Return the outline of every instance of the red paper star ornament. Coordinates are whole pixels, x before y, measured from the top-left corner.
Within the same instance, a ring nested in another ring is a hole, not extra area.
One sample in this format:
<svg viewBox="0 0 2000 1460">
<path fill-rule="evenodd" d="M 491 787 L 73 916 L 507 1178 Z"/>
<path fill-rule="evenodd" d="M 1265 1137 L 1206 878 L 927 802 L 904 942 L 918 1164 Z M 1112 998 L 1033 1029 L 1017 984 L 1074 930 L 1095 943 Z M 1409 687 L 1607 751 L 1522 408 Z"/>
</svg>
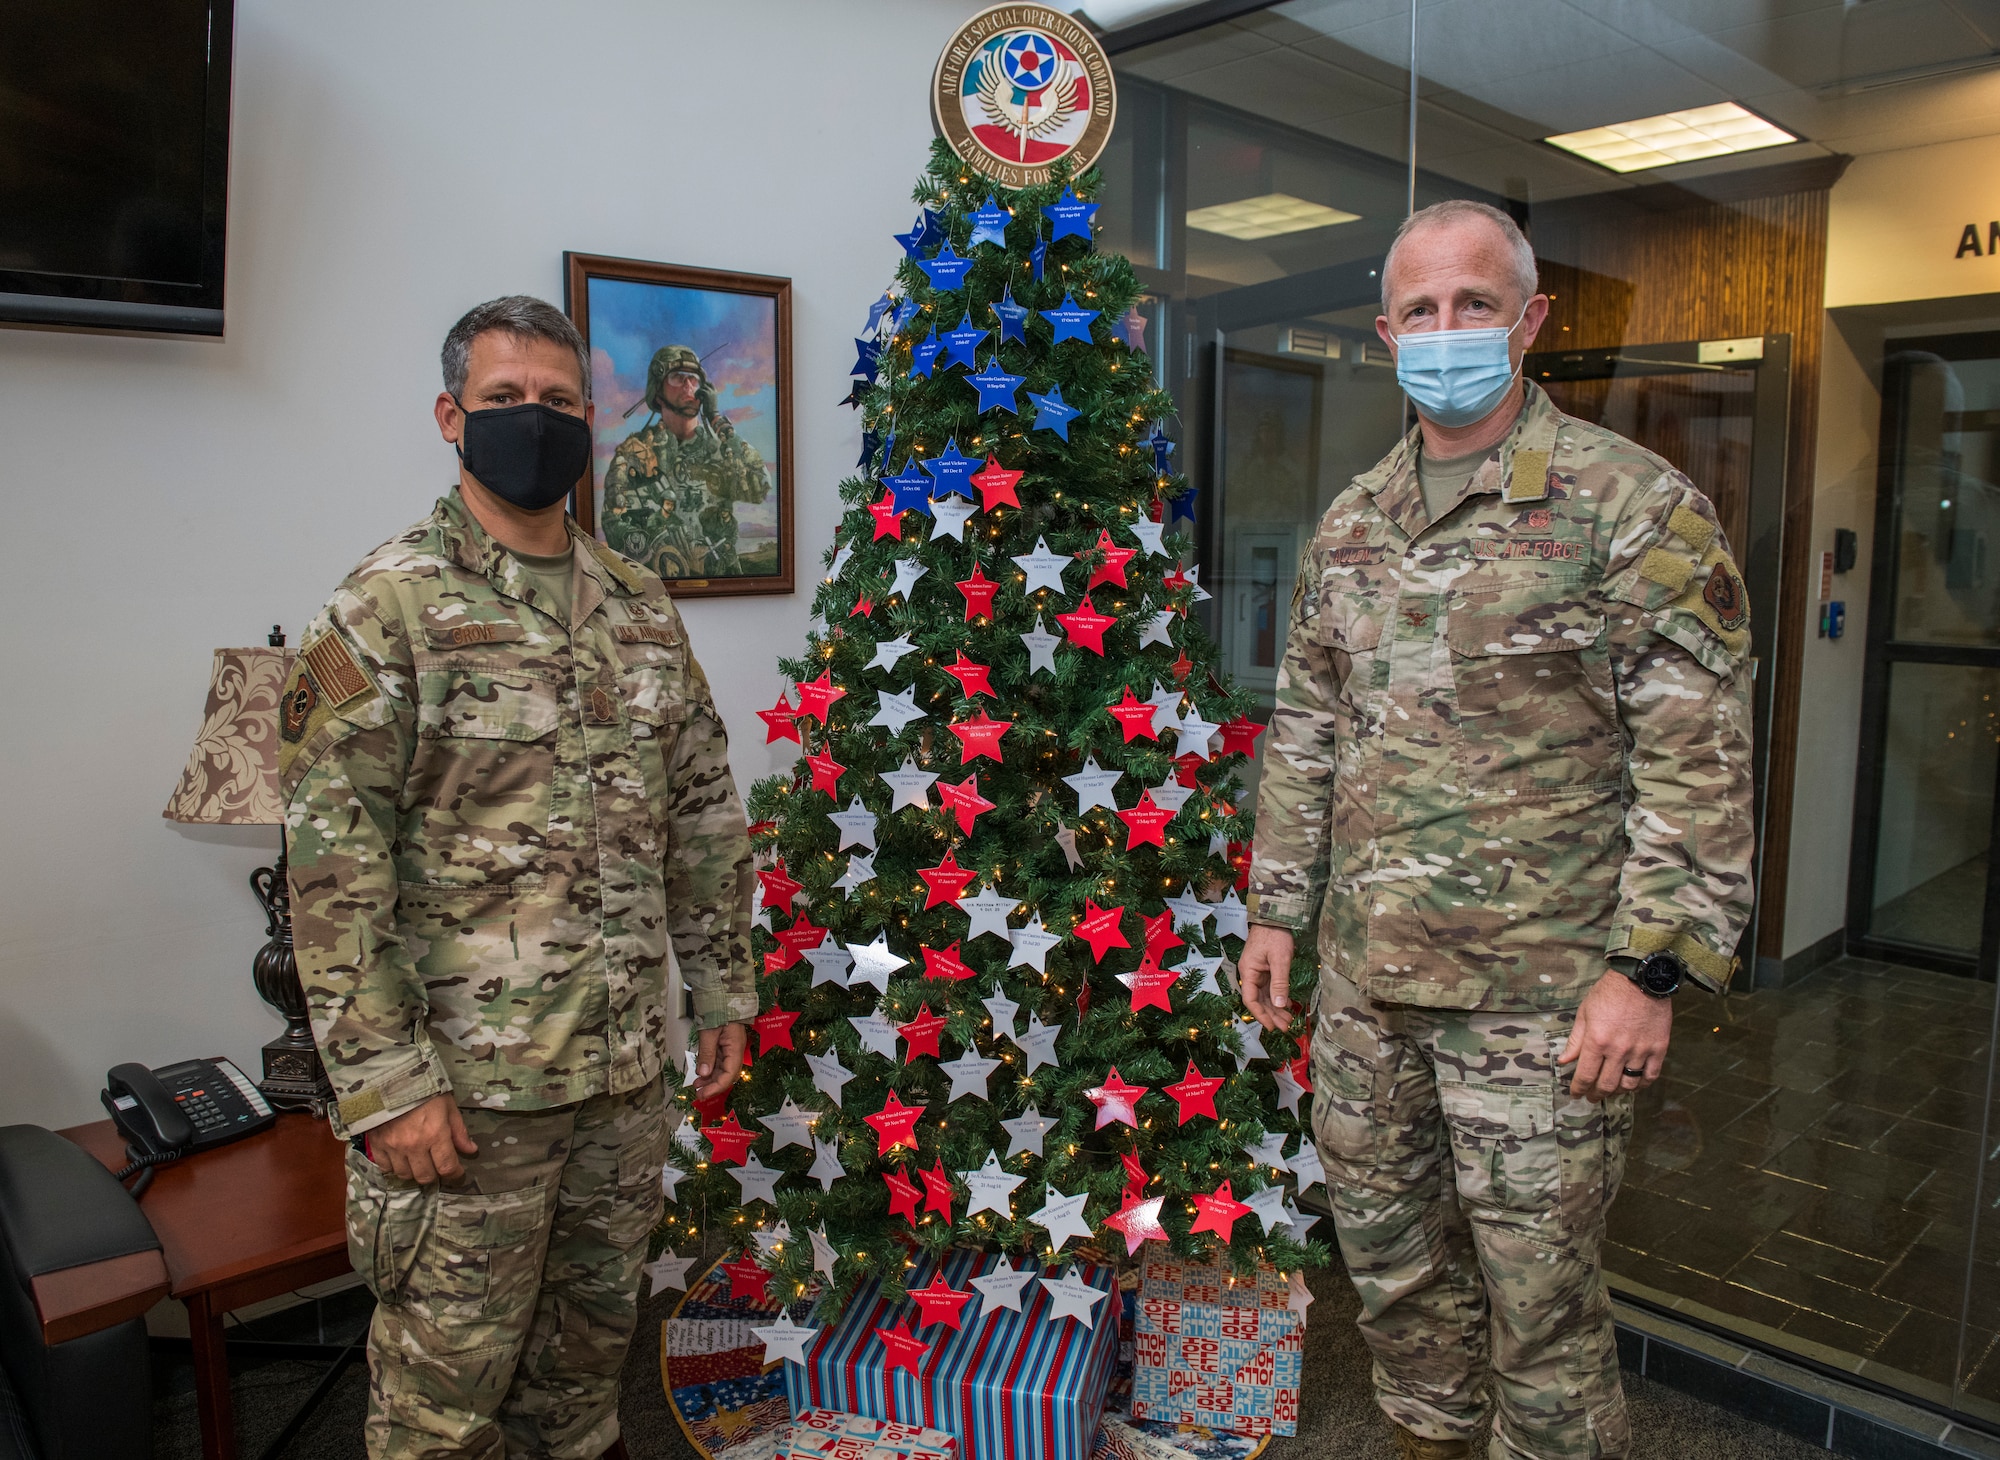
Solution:
<svg viewBox="0 0 2000 1460">
<path fill-rule="evenodd" d="M 821 946 L 826 935 L 826 928 L 813 924 L 807 915 L 802 913 L 785 929 L 773 935 L 781 945 L 795 955 L 800 956 Z"/>
<path fill-rule="evenodd" d="M 750 1256 L 746 1254 L 732 1262 L 721 1264 L 721 1270 L 729 1276 L 731 1300 L 746 1298 L 761 1301 L 765 1299 L 771 1275 Z"/>
<path fill-rule="evenodd" d="M 916 1150 L 915 1123 L 927 1107 L 921 1104 L 913 1106 L 904 1105 L 895 1092 L 891 1090 L 883 1108 L 876 1113 L 864 1117 L 865 1121 L 876 1129 L 878 1134 L 878 1155 L 886 1154 L 901 1145 Z"/>
<path fill-rule="evenodd" d="M 904 1057 L 906 1064 L 922 1054 L 941 1059 L 937 1039 L 947 1024 L 943 1018 L 932 1013 L 926 1004 L 921 1005 L 917 1016 L 910 1021 L 898 1026 L 899 1032 L 909 1045 Z M 896 1098 L 892 1092 L 891 1101 Z"/>
<path fill-rule="evenodd" d="M 956 905 L 962 897 L 966 889 L 977 877 L 977 870 L 961 868 L 956 861 L 954 851 L 948 850 L 940 864 L 934 867 L 918 869 L 918 875 L 926 884 L 929 890 L 925 910 L 941 905 Z"/>
<path fill-rule="evenodd" d="M 1206 1231 L 1216 1232 L 1225 1242 L 1230 1241 L 1235 1221 L 1253 1210 L 1250 1206 L 1234 1198 L 1230 1181 L 1224 1179 L 1213 1193 L 1193 1197 L 1198 1216 L 1190 1228 L 1190 1234 Z"/>
<path fill-rule="evenodd" d="M 975 819 L 982 812 L 994 809 L 996 804 L 979 794 L 976 772 L 958 785 L 941 782 L 936 785 L 941 803 L 955 812 L 961 831 L 968 835 L 972 832 Z"/>
<path fill-rule="evenodd" d="M 1254 754 L 1254 744 L 1257 737 L 1264 732 L 1265 726 L 1258 724 L 1247 717 L 1240 715 L 1219 727 L 1222 740 L 1221 754 L 1226 755 L 1240 753 L 1246 755 Z"/>
<path fill-rule="evenodd" d="M 954 1330 L 962 1328 L 962 1309 L 972 1298 L 972 1292 L 954 1289 L 946 1283 L 940 1271 L 924 1289 L 908 1289 L 908 1296 L 919 1305 L 922 1314 L 918 1322 L 922 1326 L 928 1326 L 942 1322 Z"/>
<path fill-rule="evenodd" d="M 823 724 L 832 705 L 845 696 L 848 691 L 832 684 L 829 672 L 824 671 L 817 680 L 797 683 L 798 707 L 795 713 L 796 719 L 819 719 Z"/>
<path fill-rule="evenodd" d="M 796 725 L 796 713 L 782 692 L 771 710 L 755 712 L 767 727 L 767 745 L 786 739 L 801 744 L 801 737 Z"/>
<path fill-rule="evenodd" d="M 1152 727 L 1156 707 L 1149 701 L 1139 701 L 1128 684 L 1120 703 L 1107 707 L 1107 713 L 1119 723 L 1123 733 L 1124 743 L 1128 744 L 1138 738 L 1156 740 Z"/>
<path fill-rule="evenodd" d="M 921 1360 L 928 1354 L 928 1345 L 905 1326 L 878 1328 L 873 1331 L 887 1350 L 885 1374 L 898 1368 L 905 1369 L 921 1381 L 923 1375 Z"/>
<path fill-rule="evenodd" d="M 993 720 L 982 709 L 974 719 L 955 723 L 950 726 L 951 732 L 962 741 L 962 764 L 969 763 L 981 756 L 986 756 L 1004 764 L 1004 759 L 1000 746 L 1001 737 L 1012 727 L 1013 722 Z M 1150 717 L 1151 707 L 1145 706 Z"/>
<path fill-rule="evenodd" d="M 795 1049 L 790 1031 L 801 1013 L 786 1011 L 776 1006 L 760 1014 L 752 1023 L 759 1037 L 759 1055 L 768 1055 L 776 1048 Z"/>
<path fill-rule="evenodd" d="M 926 1211 L 939 1213 L 948 1226 L 952 1221 L 951 1210 L 953 1195 L 950 1175 L 945 1169 L 940 1158 L 931 1170 L 920 1172 L 925 1194 L 924 1206 Z"/>
<path fill-rule="evenodd" d="M 1116 976 L 1131 989 L 1131 1008 L 1135 1011 L 1149 1006 L 1172 1012 L 1171 991 L 1179 975 L 1177 970 L 1162 969 L 1151 956 L 1146 956 L 1137 970 Z"/>
<path fill-rule="evenodd" d="M 1110 1124 L 1122 1122 L 1137 1129 L 1136 1103 L 1150 1088 L 1129 1085 L 1122 1081 L 1114 1065 L 1102 1085 L 1085 1091 L 1085 1096 L 1098 1108 L 1095 1129 L 1101 1129 Z"/>
<path fill-rule="evenodd" d="M 967 622 L 981 615 L 991 619 L 993 612 L 993 600 L 999 584 L 984 577 L 982 568 L 976 563 L 974 573 L 970 579 L 957 582 L 956 586 L 966 600 L 964 618 Z"/>
<path fill-rule="evenodd" d="M 962 981 L 975 977 L 977 971 L 963 962 L 959 955 L 960 941 L 956 940 L 947 948 L 941 950 L 927 947 L 923 950 L 925 966 L 925 978 L 935 980 Z"/>
<path fill-rule="evenodd" d="M 822 751 L 805 757 L 812 771 L 811 790 L 824 791 L 837 800 L 837 782 L 847 768 L 834 760 L 830 753 Z"/>
<path fill-rule="evenodd" d="M 1138 550 L 1116 546 L 1107 529 L 1102 531 L 1094 547 L 1074 555 L 1080 559 L 1088 558 L 1092 553 L 1101 552 L 1103 556 L 1099 565 L 1094 568 L 1086 587 L 1086 591 L 1102 584 L 1113 584 L 1121 588 L 1129 587 L 1124 567 Z"/>
<path fill-rule="evenodd" d="M 1157 959 L 1173 948 L 1183 946 L 1184 942 L 1173 929 L 1173 911 L 1169 909 L 1154 917 L 1142 917 L 1144 935 L 1143 946 L 1147 956 Z"/>
<path fill-rule="evenodd" d="M 1102 909 L 1091 899 L 1087 898 L 1085 916 L 1074 929 L 1076 935 L 1091 947 L 1094 962 L 1101 962 L 1104 955 L 1111 948 L 1130 948 L 1129 943 L 1119 926 L 1124 910 L 1123 905 Z"/>
<path fill-rule="evenodd" d="M 1143 1197 L 1145 1188 L 1149 1183 L 1151 1178 L 1145 1170 L 1139 1153 L 1134 1149 L 1121 1154 L 1120 1161 L 1126 1173 L 1126 1183 L 1121 1196 L 1121 1204 L 1126 1204 Z"/>
<path fill-rule="evenodd" d="M 1195 1116 L 1204 1115 L 1212 1119 L 1219 1119 L 1214 1102 L 1215 1093 L 1224 1082 L 1222 1077 L 1207 1077 L 1202 1074 L 1190 1058 L 1183 1080 L 1161 1088 L 1179 1104 L 1179 1124 L 1184 1125 Z"/>
<path fill-rule="evenodd" d="M 1128 827 L 1127 852 L 1141 845 L 1152 845 L 1164 848 L 1164 831 L 1176 813 L 1172 810 L 1158 806 L 1153 800 L 1150 790 L 1145 790 L 1135 807 L 1115 813 Z"/>
<path fill-rule="evenodd" d="M 703 1127 L 701 1133 L 709 1142 L 713 1158 L 718 1164 L 743 1164 L 757 1133 L 745 1130 L 732 1111 L 720 1124 Z"/>
<path fill-rule="evenodd" d="M 871 616 L 875 601 L 867 595 L 862 595 L 857 598 L 855 606 L 850 610 L 850 617 L 859 616 L 864 617 Z"/>
<path fill-rule="evenodd" d="M 1170 667 L 1175 678 L 1178 683 L 1185 683 L 1194 666 L 1192 661 L 1188 659 L 1183 650 Z"/>
<path fill-rule="evenodd" d="M 982 494 L 983 510 L 990 512 L 1001 505 L 1021 506 L 1016 491 L 1016 485 L 1024 473 L 1020 471 L 1010 471 L 1000 466 L 995 455 L 989 454 L 984 467 L 968 479 Z"/>
<path fill-rule="evenodd" d="M 901 541 L 903 516 L 901 511 L 895 508 L 893 492 L 887 490 L 880 501 L 870 504 L 867 509 L 874 519 L 873 540 L 880 540 L 885 537 Z"/>
<path fill-rule="evenodd" d="M 1070 612 L 1055 615 L 1056 620 L 1063 626 L 1071 642 L 1100 656 L 1104 656 L 1103 634 L 1118 621 L 1115 616 L 1102 614 L 1096 610 L 1087 591 L 1078 608 Z"/>
<path fill-rule="evenodd" d="M 1192 751 L 1177 757 L 1174 763 L 1178 783 L 1184 787 L 1192 789 L 1198 788 L 1198 771 L 1209 762 L 1207 758 Z"/>
<path fill-rule="evenodd" d="M 1159 1218 L 1165 1198 L 1156 1197 L 1147 1200 L 1129 1201 L 1116 1213 L 1104 1218 L 1103 1226 L 1122 1232 L 1126 1240 L 1129 1256 L 1136 1254 L 1146 1241 L 1166 1241 L 1168 1236 Z"/>
<path fill-rule="evenodd" d="M 757 876 L 762 887 L 764 906 L 779 911 L 789 913 L 792 900 L 803 889 L 803 885 L 789 876 L 781 856 L 773 868 L 758 870 Z"/>
<path fill-rule="evenodd" d="M 977 693 L 997 698 L 989 680 L 990 668 L 967 659 L 962 650 L 958 654 L 956 663 L 945 667 L 945 671 L 960 682 L 964 697 L 969 699 Z"/>
<path fill-rule="evenodd" d="M 882 1174 L 891 1196 L 890 1216 L 905 1216 L 914 1227 L 920 1216 L 919 1206 L 921 1194 L 917 1186 L 900 1171 L 889 1171 Z"/>
</svg>

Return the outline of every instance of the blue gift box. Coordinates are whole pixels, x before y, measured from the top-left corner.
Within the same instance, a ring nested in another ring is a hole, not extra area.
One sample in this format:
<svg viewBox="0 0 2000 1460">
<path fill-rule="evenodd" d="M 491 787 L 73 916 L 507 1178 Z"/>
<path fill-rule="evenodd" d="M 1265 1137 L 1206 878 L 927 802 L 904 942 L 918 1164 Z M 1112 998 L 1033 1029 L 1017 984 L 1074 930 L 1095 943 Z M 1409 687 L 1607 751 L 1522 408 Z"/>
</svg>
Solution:
<svg viewBox="0 0 2000 1460">
<path fill-rule="evenodd" d="M 1089 1326 L 1069 1317 L 1050 1320 L 1051 1300 L 1038 1281 L 1031 1280 L 1020 1289 L 1022 1312 L 995 1307 L 970 1286 L 971 1279 L 1001 1267 L 1005 1258 L 966 1250 L 950 1254 L 942 1265 L 943 1278 L 953 1288 L 972 1291 L 957 1331 L 942 1323 L 921 1326 L 918 1304 L 886 1302 L 874 1281 L 859 1290 L 836 1321 L 824 1327 L 808 1352 L 806 1365 L 784 1365 L 787 1398 L 795 1415 L 810 1408 L 827 1408 L 944 1431 L 958 1439 L 963 1460 L 1089 1460 L 1118 1350 L 1120 1302 L 1113 1271 L 1080 1261 L 1069 1266 L 1082 1281 L 1105 1293 Z M 902 1327 L 929 1344 L 917 1361 L 921 1375 L 889 1366 L 889 1354 L 875 1330 Z M 907 1275 L 905 1287 L 926 1287 L 935 1269 L 927 1259 Z M 1038 1280 L 1046 1270 L 1026 1264 Z"/>
</svg>

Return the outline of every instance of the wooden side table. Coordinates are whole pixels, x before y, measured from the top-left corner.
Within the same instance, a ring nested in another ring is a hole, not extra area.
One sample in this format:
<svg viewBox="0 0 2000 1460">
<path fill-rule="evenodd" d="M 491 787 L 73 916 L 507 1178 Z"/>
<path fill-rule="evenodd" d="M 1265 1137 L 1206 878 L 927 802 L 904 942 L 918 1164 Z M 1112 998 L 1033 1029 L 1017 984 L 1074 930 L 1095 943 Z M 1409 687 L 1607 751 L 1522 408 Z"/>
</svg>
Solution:
<svg viewBox="0 0 2000 1460">
<path fill-rule="evenodd" d="M 140 1204 L 161 1241 L 171 1296 L 184 1301 L 189 1312 L 204 1460 L 235 1460 L 237 1450 L 223 1323 L 226 1313 L 349 1272 L 345 1229 L 345 1145 L 333 1136 L 326 1122 L 301 1113 L 285 1113 L 269 1131 L 160 1167 Z M 126 1164 L 123 1139 L 109 1120 L 59 1131 L 114 1171 Z"/>
</svg>

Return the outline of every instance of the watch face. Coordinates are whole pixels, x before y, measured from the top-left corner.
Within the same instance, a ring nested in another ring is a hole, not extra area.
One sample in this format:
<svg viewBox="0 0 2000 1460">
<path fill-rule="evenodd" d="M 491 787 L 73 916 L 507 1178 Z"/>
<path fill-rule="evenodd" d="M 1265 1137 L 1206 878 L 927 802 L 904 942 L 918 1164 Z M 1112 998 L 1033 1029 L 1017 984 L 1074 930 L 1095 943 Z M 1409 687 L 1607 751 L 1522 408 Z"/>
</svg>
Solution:
<svg viewBox="0 0 2000 1460">
<path fill-rule="evenodd" d="M 1670 953 L 1655 953 L 1642 961 L 1639 971 L 1642 987 L 1648 992 L 1658 996 L 1670 995 L 1678 990 L 1685 976 L 1685 965 L 1679 957 Z"/>
</svg>

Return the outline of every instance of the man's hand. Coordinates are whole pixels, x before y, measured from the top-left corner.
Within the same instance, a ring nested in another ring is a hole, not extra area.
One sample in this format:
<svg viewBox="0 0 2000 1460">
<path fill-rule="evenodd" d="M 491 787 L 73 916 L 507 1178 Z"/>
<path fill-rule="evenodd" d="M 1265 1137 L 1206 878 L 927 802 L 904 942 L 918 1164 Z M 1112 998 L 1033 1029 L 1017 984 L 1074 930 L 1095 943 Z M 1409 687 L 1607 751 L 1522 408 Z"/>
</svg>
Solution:
<svg viewBox="0 0 2000 1460">
<path fill-rule="evenodd" d="M 1571 1094 L 1599 1102 L 1612 1096 L 1645 1088 L 1659 1078 L 1672 1031 L 1672 1000 L 1651 998 L 1615 969 L 1608 971 L 1582 1000 L 1571 1036 L 1556 1063 L 1576 1065 L 1570 1088 Z"/>
<path fill-rule="evenodd" d="M 1289 973 L 1294 950 L 1294 935 L 1285 930 L 1262 924 L 1251 925 L 1238 966 L 1242 999 L 1248 1011 L 1268 1030 L 1285 1031 L 1293 1020 L 1289 997 Z"/>
<path fill-rule="evenodd" d="M 425 1185 L 462 1175 L 461 1157 L 477 1154 L 478 1148 L 469 1136 L 459 1108 L 451 1094 L 439 1094 L 365 1133 L 368 1153 L 376 1165 L 400 1177 Z"/>
<path fill-rule="evenodd" d="M 695 1095 L 698 1100 L 707 1100 L 730 1088 L 741 1074 L 747 1041 L 747 1027 L 741 1023 L 732 1023 L 701 1031 L 698 1039 Z"/>
</svg>

